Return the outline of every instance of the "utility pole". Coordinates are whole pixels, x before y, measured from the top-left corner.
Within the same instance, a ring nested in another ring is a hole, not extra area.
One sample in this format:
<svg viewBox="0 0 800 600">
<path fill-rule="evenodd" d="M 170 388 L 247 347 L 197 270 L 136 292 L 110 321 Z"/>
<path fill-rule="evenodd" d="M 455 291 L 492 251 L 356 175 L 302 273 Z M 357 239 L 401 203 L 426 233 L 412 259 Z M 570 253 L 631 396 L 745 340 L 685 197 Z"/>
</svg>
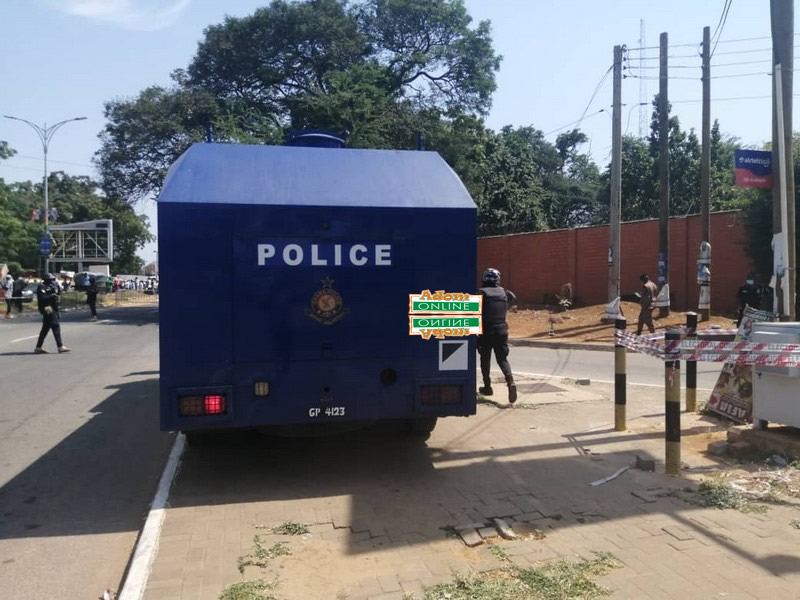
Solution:
<svg viewBox="0 0 800 600">
<path fill-rule="evenodd" d="M 648 110 L 647 91 L 647 81 L 645 77 L 639 78 L 639 138 L 642 139 L 645 137 L 647 129 Z M 640 19 L 640 30 L 639 47 L 642 48 L 646 47 L 645 23 L 644 19 Z M 641 73 L 645 73 L 645 57 L 644 50 L 640 50 L 639 57 L 639 68 Z"/>
<path fill-rule="evenodd" d="M 663 318 L 670 314 L 669 299 L 669 223 L 670 195 L 669 134 L 668 73 L 668 36 L 665 32 L 660 34 L 659 103 L 659 186 L 660 208 L 659 239 L 659 255 L 658 259 L 660 292 L 656 304 L 659 308 L 659 316 Z M 666 295 L 665 301 L 661 295 Z"/>
<path fill-rule="evenodd" d="M 610 196 L 610 223 L 608 301 L 612 304 L 620 295 L 620 250 L 621 228 L 620 224 L 621 214 L 621 95 L 622 73 L 622 46 L 616 45 L 613 51 L 613 92 L 612 115 L 612 144 L 611 167 Z"/>
<path fill-rule="evenodd" d="M 773 251 L 776 256 L 782 255 L 782 270 L 775 269 L 776 288 L 775 292 L 776 310 L 784 320 L 794 321 L 796 317 L 796 284 L 795 203 L 792 140 L 793 53 L 794 37 L 794 0 L 771 0 L 770 5 L 773 57 L 773 163 L 776 167 L 773 182 Z"/>
<path fill-rule="evenodd" d="M 710 27 L 706 26 L 703 30 L 702 59 L 702 132 L 701 169 L 701 248 L 703 243 L 710 245 L 711 240 L 710 221 L 710 140 L 711 121 L 710 112 Z M 700 288 L 698 308 L 701 322 L 710 320 L 711 295 L 710 274 L 707 281 L 700 282 Z M 698 262 L 701 267 L 707 263 Z M 701 255 L 699 261 L 703 258 L 701 249 Z"/>
<path fill-rule="evenodd" d="M 44 159 L 43 195 L 44 199 L 44 218 L 45 234 L 49 234 L 49 211 L 48 166 L 47 159 L 50 142 L 57 131 L 65 124 L 74 121 L 86 120 L 86 117 L 78 117 L 61 121 L 49 127 L 45 122 L 44 126 L 40 126 L 30 121 L 12 116 L 4 115 L 5 118 L 23 122 L 35 130 L 42 144 Z M 49 272 L 49 257 L 45 256 L 44 272 Z"/>
</svg>

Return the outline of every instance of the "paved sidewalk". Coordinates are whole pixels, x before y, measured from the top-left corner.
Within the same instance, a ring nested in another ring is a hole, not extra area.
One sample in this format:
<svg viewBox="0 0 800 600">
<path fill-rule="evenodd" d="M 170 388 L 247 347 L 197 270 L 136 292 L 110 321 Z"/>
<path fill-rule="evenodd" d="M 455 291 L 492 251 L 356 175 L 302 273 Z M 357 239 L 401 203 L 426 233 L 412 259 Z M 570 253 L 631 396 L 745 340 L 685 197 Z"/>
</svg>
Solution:
<svg viewBox="0 0 800 600">
<path fill-rule="evenodd" d="M 593 552 L 610 552 L 625 565 L 597 581 L 622 599 L 797 598 L 800 590 L 800 531 L 789 526 L 798 516 L 796 509 L 775 506 L 764 515 L 701 508 L 659 493 L 688 486 L 689 479 L 663 475 L 663 393 L 653 388 L 632 388 L 629 393 L 629 432 L 614 433 L 610 386 L 577 387 L 553 380 L 524 386 L 517 407 L 507 409 L 502 389 L 472 417 L 444 419 L 427 442 L 409 441 L 387 424 L 345 436 L 304 439 L 257 438 L 203 450 L 188 449 L 172 493 L 154 569 L 146 592 L 146 599 L 215 600 L 227 585 L 263 577 L 279 583 L 273 594 L 279 599 L 399 599 L 410 593 L 421 599 L 424 586 L 451 580 L 454 573 L 491 571 L 503 565 L 487 543 L 472 549 L 448 534 L 446 527 L 498 517 L 533 524 L 547 534 L 543 540 L 497 540 L 516 565 L 526 566 L 558 557 L 593 558 Z M 255 556 L 253 536 L 259 536 L 265 550 L 282 541 L 292 554 L 265 559 L 264 566 L 237 566 L 240 557 Z M 657 460 L 656 473 L 632 469 L 602 486 L 588 485 L 632 463 L 636 455 Z M 695 479 L 716 465 L 710 457 L 684 452 L 687 476 Z M 311 523 L 309 535 L 273 536 L 268 529 L 288 521 Z M 709 419 L 684 414 L 683 434 L 700 434 L 714 427 Z"/>
</svg>

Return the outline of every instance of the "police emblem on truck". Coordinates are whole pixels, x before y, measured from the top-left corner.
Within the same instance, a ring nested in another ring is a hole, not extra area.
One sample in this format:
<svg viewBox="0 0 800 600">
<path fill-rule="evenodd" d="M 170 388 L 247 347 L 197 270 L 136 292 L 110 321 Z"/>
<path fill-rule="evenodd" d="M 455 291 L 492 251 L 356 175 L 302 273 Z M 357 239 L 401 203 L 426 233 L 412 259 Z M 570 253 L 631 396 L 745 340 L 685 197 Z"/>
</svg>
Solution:
<svg viewBox="0 0 800 600">
<path fill-rule="evenodd" d="M 341 295 L 336 290 L 331 287 L 334 281 L 327 277 L 322 280 L 322 288 L 314 293 L 311 299 L 310 308 L 306 313 L 309 317 L 325 325 L 330 325 L 336 322 L 342 318 L 347 314 L 348 310 L 343 308 L 343 301 Z"/>
</svg>

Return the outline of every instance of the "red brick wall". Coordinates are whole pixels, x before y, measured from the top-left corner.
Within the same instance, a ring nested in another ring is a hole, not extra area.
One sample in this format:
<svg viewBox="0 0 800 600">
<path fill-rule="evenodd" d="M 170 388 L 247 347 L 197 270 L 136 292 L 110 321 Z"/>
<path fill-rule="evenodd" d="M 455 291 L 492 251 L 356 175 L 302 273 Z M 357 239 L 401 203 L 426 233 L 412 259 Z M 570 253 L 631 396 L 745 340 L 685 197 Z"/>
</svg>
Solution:
<svg viewBox="0 0 800 600">
<path fill-rule="evenodd" d="M 523 303 L 539 303 L 545 293 L 558 293 L 562 284 L 572 283 L 574 296 L 581 305 L 606 303 L 608 268 L 607 261 L 609 236 L 608 225 L 578 229 L 482 238 L 478 240 L 478 274 L 491 265 L 501 271 L 505 285 L 515 292 Z M 753 265 L 745 250 L 746 234 L 741 214 L 737 212 L 720 212 L 711 215 L 712 255 L 712 312 L 731 313 L 737 309 L 736 291 Z M 696 308 L 699 289 L 696 283 L 696 262 L 700 241 L 700 216 L 670 219 L 670 284 L 673 308 L 680 311 Z M 621 237 L 621 293 L 631 293 L 640 289 L 639 275 L 647 271 L 655 281 L 658 273 L 658 220 L 623 223 Z"/>
</svg>

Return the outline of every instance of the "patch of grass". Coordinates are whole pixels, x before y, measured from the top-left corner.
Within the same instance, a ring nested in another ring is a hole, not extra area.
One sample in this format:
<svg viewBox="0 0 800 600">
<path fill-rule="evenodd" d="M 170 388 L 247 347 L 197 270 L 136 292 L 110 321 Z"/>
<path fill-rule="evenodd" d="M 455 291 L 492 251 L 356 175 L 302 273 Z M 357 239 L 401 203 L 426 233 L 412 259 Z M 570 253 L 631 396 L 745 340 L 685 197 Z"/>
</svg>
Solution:
<svg viewBox="0 0 800 600">
<path fill-rule="evenodd" d="M 270 528 L 271 533 L 279 535 L 302 535 L 307 534 L 310 532 L 308 524 L 291 521 L 287 521 L 278 526 Z"/>
<path fill-rule="evenodd" d="M 264 545 L 260 535 L 254 536 L 254 549 L 252 553 L 239 557 L 237 566 L 239 571 L 243 574 L 246 567 L 253 566 L 264 568 L 268 565 L 269 561 L 279 556 L 290 555 L 291 553 L 285 542 L 278 542 L 274 544 L 269 548 Z"/>
<path fill-rule="evenodd" d="M 612 555 L 599 552 L 594 560 L 576 562 L 565 560 L 552 561 L 539 566 L 526 569 L 511 568 L 491 573 L 467 576 L 456 576 L 453 582 L 437 585 L 426 590 L 424 600 L 591 600 L 608 595 L 610 592 L 595 583 L 592 578 L 606 574 L 609 570 L 623 566 Z"/>
<path fill-rule="evenodd" d="M 767 512 L 768 507 L 762 504 L 757 504 L 748 500 L 746 496 L 739 491 L 733 488 L 726 482 L 719 480 L 706 480 L 700 484 L 698 490 L 697 503 L 705 507 L 711 507 L 721 509 L 729 508 L 739 510 L 746 513 L 762 513 Z"/>
<path fill-rule="evenodd" d="M 544 600 L 584 599 L 599 598 L 610 594 L 609 590 L 603 588 L 594 582 L 592 578 L 603 575 L 612 569 L 622 567 L 621 563 L 612 555 L 607 553 L 599 553 L 594 560 L 577 562 L 562 559 L 541 566 L 522 570 L 518 576 L 533 592 L 535 597 Z"/>
<path fill-rule="evenodd" d="M 521 600 L 532 598 L 530 591 L 524 583 L 506 573 L 490 573 L 477 575 L 457 575 L 451 583 L 438 584 L 425 590 L 424 600 Z"/>
<path fill-rule="evenodd" d="M 271 593 L 275 587 L 274 583 L 259 579 L 241 582 L 227 586 L 219 596 L 219 600 L 279 600 Z"/>
<path fill-rule="evenodd" d="M 489 547 L 489 551 L 496 557 L 501 560 L 505 562 L 510 562 L 510 557 L 507 551 L 502 546 L 495 544 L 491 544 Z"/>
</svg>

